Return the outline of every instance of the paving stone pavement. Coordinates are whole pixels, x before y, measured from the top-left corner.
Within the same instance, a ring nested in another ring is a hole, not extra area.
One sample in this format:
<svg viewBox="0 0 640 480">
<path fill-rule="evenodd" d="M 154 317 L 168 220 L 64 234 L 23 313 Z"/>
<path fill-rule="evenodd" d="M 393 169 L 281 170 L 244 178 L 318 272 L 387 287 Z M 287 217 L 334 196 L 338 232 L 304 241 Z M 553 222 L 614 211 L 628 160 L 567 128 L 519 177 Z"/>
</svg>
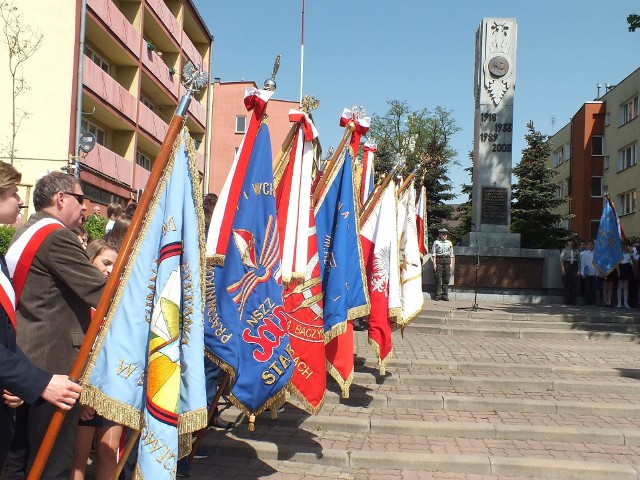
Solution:
<svg viewBox="0 0 640 480">
<path fill-rule="evenodd" d="M 640 479 L 640 340 L 634 333 L 624 334 L 625 342 L 604 336 L 576 339 L 562 333 L 539 339 L 529 333 L 538 331 L 540 322 L 570 322 L 579 330 L 590 332 L 586 319 L 601 324 L 610 323 L 613 330 L 623 324 L 640 327 L 640 312 L 636 310 L 554 305 L 481 304 L 489 310 L 467 312 L 468 302 L 426 302 L 421 318 L 403 332 L 394 332 L 394 357 L 383 376 L 378 373 L 374 354 L 363 331 L 355 334 L 356 370 L 349 400 L 339 398 L 337 385 L 329 380 L 326 402 L 319 416 L 308 416 L 292 398 L 278 420 L 270 420 L 268 413 L 258 417 L 255 432 L 248 432 L 246 421 L 233 406 L 224 409 L 222 418 L 238 422 L 230 431 L 210 430 L 203 443 L 211 455 L 192 464 L 192 478 L 253 479 L 469 479 Z M 501 331 L 476 332 L 478 323 L 487 320 L 494 322 L 506 320 L 525 335 L 514 339 Z M 438 334 L 422 328 L 442 319 L 458 324 L 462 330 L 456 335 Z"/>
</svg>

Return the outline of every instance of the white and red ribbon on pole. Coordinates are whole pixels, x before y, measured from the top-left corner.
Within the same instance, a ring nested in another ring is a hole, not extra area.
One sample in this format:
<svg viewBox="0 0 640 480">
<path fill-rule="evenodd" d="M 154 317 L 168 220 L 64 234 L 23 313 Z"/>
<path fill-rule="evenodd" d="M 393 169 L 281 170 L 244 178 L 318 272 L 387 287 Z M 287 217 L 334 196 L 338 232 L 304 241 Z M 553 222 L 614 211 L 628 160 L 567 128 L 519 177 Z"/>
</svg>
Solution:
<svg viewBox="0 0 640 480">
<path fill-rule="evenodd" d="M 308 261 L 309 217 L 311 202 L 312 171 L 314 162 L 313 141 L 318 135 L 315 126 L 307 114 L 303 112 L 291 109 L 289 113 L 290 122 L 298 122 L 300 126 L 293 143 L 290 160 L 294 162 L 292 175 L 282 253 L 282 273 L 283 281 L 288 282 L 293 276 L 303 277 L 306 272 Z"/>
<path fill-rule="evenodd" d="M 367 199 L 373 190 L 374 180 L 374 157 L 377 150 L 376 144 L 371 142 L 366 142 L 363 148 L 364 152 L 363 159 L 362 175 L 360 189 L 360 203 L 363 207 Z"/>
<path fill-rule="evenodd" d="M 245 92 L 244 103 L 247 110 L 252 112 L 250 122 L 219 197 L 219 201 L 214 210 L 207 238 L 207 256 L 214 257 L 218 262 L 223 262 L 231 234 L 231 230 L 247 168 L 257 133 L 268 102 L 274 92 L 265 90 L 259 90 L 253 87 L 246 87 Z"/>
<path fill-rule="evenodd" d="M 368 117 L 358 118 L 354 112 L 347 108 L 344 109 L 340 119 L 340 126 L 345 127 L 351 122 L 354 122 L 355 128 L 352 133 L 350 141 L 350 145 L 353 151 L 354 158 L 357 154 L 360 143 L 361 137 L 367 133 L 370 127 L 371 119 Z"/>
</svg>

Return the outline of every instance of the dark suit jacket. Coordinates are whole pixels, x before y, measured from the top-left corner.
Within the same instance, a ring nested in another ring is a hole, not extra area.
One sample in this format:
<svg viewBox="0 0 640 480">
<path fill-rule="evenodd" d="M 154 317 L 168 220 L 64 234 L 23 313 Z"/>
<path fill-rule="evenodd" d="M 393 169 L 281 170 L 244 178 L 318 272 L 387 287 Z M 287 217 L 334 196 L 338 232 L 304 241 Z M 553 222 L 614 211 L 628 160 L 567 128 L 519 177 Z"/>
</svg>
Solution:
<svg viewBox="0 0 640 480">
<path fill-rule="evenodd" d="M 4 309 L 0 306 L 0 396 L 5 389 L 29 403 L 35 402 L 44 390 L 51 379 L 51 374 L 33 365 L 16 346 L 16 333 Z M 1 470 L 13 436 L 13 420 L 14 412 L 12 408 L 8 408 L 0 398 L 0 470 Z M 0 267 L 7 277 L 9 277 L 4 257 L 0 253 Z"/>
<path fill-rule="evenodd" d="M 19 301 L 17 313 L 18 345 L 27 357 L 37 366 L 57 374 L 68 374 L 72 367 L 90 321 L 90 306 L 97 306 L 105 284 L 105 278 L 90 262 L 76 235 L 66 228 L 59 228 L 49 234 L 38 249 L 28 273 Z M 26 224 L 17 231 L 12 240 L 13 243 L 25 230 L 40 219 L 54 217 L 43 211 L 39 211 L 30 217 Z"/>
</svg>

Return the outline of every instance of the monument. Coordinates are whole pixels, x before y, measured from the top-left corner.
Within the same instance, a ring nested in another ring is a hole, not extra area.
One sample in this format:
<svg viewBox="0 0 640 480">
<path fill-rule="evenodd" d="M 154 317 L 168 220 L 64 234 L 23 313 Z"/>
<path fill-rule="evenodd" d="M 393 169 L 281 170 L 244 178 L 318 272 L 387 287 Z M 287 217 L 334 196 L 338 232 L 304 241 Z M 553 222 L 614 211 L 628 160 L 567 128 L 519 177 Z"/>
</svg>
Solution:
<svg viewBox="0 0 640 480">
<path fill-rule="evenodd" d="M 551 303 L 563 298 L 556 295 L 562 288 L 558 250 L 520 249 L 520 235 L 510 232 L 511 208 L 513 111 L 516 71 L 517 24 L 515 19 L 503 18 L 484 18 L 476 33 L 476 52 L 474 86 L 475 111 L 472 192 L 472 229 L 462 240 L 462 246 L 454 247 L 455 255 L 453 297 L 457 299 L 474 299 L 472 309 L 479 309 L 477 301 L 479 295 L 483 300 Z"/>
<path fill-rule="evenodd" d="M 511 213 L 511 193 L 513 110 L 516 72 L 517 23 L 515 19 L 503 18 L 484 18 L 476 33 L 476 49 L 474 93 L 475 105 L 472 193 L 472 231 L 463 238 L 463 245 L 473 247 L 487 247 L 520 248 L 520 235 L 510 233 Z"/>
</svg>

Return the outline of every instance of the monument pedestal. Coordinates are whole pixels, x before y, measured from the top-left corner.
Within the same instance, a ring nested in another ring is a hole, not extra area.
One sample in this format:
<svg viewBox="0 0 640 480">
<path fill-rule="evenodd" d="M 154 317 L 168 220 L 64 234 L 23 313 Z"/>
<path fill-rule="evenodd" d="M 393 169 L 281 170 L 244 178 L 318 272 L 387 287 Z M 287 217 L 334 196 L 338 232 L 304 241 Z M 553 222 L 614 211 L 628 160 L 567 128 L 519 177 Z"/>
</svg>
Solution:
<svg viewBox="0 0 640 480">
<path fill-rule="evenodd" d="M 520 248 L 520 242 L 521 238 L 519 233 L 495 232 L 478 232 L 474 231 L 466 234 L 462 239 L 462 245 L 466 247 L 477 247 L 481 248 L 486 247 L 513 248 Z"/>
</svg>

